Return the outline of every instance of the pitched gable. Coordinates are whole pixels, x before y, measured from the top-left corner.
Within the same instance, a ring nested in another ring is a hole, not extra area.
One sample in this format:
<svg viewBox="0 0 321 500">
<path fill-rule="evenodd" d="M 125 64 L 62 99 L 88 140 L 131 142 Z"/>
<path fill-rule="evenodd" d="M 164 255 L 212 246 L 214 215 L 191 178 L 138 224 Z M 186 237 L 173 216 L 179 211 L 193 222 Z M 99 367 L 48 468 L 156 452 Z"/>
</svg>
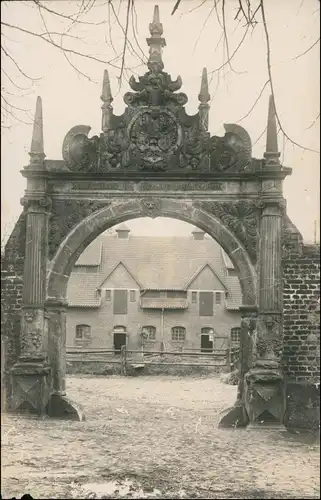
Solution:
<svg viewBox="0 0 321 500">
<path fill-rule="evenodd" d="M 106 289 L 135 289 L 140 288 L 140 285 L 131 272 L 122 262 L 119 262 L 104 280 L 101 284 L 99 288 Z"/>
<path fill-rule="evenodd" d="M 205 264 L 202 268 L 198 270 L 196 274 L 192 278 L 188 284 L 187 288 L 195 290 L 207 290 L 226 291 L 226 288 L 224 284 L 221 280 L 217 275 L 209 264 Z"/>
</svg>

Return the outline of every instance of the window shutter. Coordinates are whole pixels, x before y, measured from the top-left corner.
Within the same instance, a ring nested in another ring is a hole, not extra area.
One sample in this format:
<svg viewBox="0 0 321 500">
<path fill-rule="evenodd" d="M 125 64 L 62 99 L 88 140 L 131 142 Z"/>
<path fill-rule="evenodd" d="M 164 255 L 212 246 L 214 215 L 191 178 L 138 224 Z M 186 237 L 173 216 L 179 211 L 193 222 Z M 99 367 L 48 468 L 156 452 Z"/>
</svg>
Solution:
<svg viewBox="0 0 321 500">
<path fill-rule="evenodd" d="M 127 314 L 127 290 L 114 290 L 114 314 Z"/>
<path fill-rule="evenodd" d="M 199 315 L 202 316 L 213 316 L 213 292 L 199 292 Z"/>
</svg>

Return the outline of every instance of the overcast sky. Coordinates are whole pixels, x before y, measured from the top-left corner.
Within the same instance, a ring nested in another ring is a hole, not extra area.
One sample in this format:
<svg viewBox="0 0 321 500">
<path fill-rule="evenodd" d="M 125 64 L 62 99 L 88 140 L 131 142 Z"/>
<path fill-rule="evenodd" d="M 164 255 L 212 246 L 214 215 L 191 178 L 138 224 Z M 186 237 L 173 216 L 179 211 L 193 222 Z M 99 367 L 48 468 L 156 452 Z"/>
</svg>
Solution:
<svg viewBox="0 0 321 500">
<path fill-rule="evenodd" d="M 64 136 L 75 125 L 84 124 L 92 126 L 91 134 L 99 134 L 101 122 L 101 83 L 105 64 L 70 55 L 70 65 L 60 50 L 38 38 L 4 27 L 2 41 L 5 47 L 28 75 L 39 79 L 31 85 L 8 58 L 3 59 L 3 69 L 19 87 L 28 87 L 27 92 L 15 88 L 6 75 L 2 75 L 2 85 L 8 93 L 4 95 L 17 107 L 30 110 L 29 115 L 12 109 L 27 124 L 33 114 L 37 95 L 43 98 L 45 152 L 48 159 L 61 159 L 61 149 Z M 319 119 L 312 125 L 319 113 L 319 45 L 300 57 L 319 37 L 319 0 L 270 0 L 265 2 L 271 46 L 271 58 L 276 104 L 284 129 L 293 140 L 308 148 L 319 150 Z M 215 15 L 212 0 L 208 0 L 199 8 L 201 0 L 183 0 L 178 12 L 171 16 L 174 0 L 159 0 L 159 5 L 167 46 L 164 51 L 165 70 L 175 78 L 179 73 L 183 80 L 183 90 L 188 96 L 187 112 L 194 114 L 197 110 L 201 71 L 205 65 L 210 73 L 223 64 L 224 50 L 221 38 L 222 30 Z M 223 135 L 223 123 L 236 123 L 249 112 L 267 79 L 266 45 L 263 27 L 260 22 L 232 60 L 234 71 L 210 74 L 210 93 L 212 97 L 210 116 L 210 130 L 212 134 Z M 314 240 L 314 220 L 319 220 L 319 155 L 292 145 L 280 137 L 283 165 L 293 167 L 293 175 L 284 182 L 284 193 L 288 203 L 288 214 L 307 240 Z M 29 161 L 28 152 L 30 147 L 32 126 L 14 120 L 10 115 L 3 121 L 1 158 L 2 170 L 2 228 L 18 217 L 21 210 L 20 203 L 25 187 L 25 181 L 19 172 Z M 63 38 L 66 46 L 108 61 L 123 49 L 123 35 L 114 18 L 111 28 L 112 45 L 109 40 L 110 30 L 108 23 L 97 25 L 80 25 L 68 33 L 83 39 Z M 58 32 L 70 25 L 69 21 L 43 12 L 43 20 L 33 2 L 1 2 L 2 21 L 38 33 L 45 32 L 44 21 L 51 32 Z M 241 122 L 252 138 L 254 157 L 262 157 L 265 144 L 264 130 L 266 126 L 269 91 L 267 87 L 252 112 Z M 182 234 L 192 229 L 179 221 L 163 219 L 141 219 L 127 222 L 136 234 Z M 147 56 L 148 50 L 146 39 L 154 5 L 152 1 L 136 0 L 138 43 Z M 230 55 L 234 52 L 245 31 L 234 19 L 238 6 L 237 0 L 229 0 L 227 11 Z M 119 69 L 109 66 L 116 115 L 124 111 L 123 95 L 128 89 L 128 83 L 124 80 L 122 87 L 118 86 Z M 95 6 L 83 20 L 97 22 L 108 18 L 108 1 L 97 1 Z M 45 2 L 51 9 L 70 14 L 77 12 L 80 2 Z M 142 74 L 145 70 L 138 58 L 128 53 L 125 63 L 126 67 L 136 66 L 132 72 Z M 132 23 L 130 23 L 130 40 L 140 58 L 142 53 L 133 37 Z M 125 1 L 118 17 L 125 24 Z M 92 81 L 76 72 L 71 63 L 90 77 Z"/>
</svg>

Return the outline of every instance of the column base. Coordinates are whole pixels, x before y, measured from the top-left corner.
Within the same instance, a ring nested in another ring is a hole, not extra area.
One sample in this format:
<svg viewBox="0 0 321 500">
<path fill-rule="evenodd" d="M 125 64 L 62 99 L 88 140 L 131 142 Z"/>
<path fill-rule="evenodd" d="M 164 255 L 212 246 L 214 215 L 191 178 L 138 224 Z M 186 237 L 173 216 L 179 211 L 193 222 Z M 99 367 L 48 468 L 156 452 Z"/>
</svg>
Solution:
<svg viewBox="0 0 321 500">
<path fill-rule="evenodd" d="M 85 417 L 83 410 L 77 404 L 73 402 L 63 394 L 52 394 L 50 399 L 46 408 L 46 412 L 48 416 L 52 418 L 65 420 L 84 421 Z"/>
<path fill-rule="evenodd" d="M 285 409 L 285 383 L 283 375 L 279 367 L 255 366 L 248 371 L 244 378 L 244 401 L 246 410 L 249 417 L 249 422 L 255 429 L 263 426 L 276 428 L 277 427 L 283 426 Z"/>
<path fill-rule="evenodd" d="M 250 422 L 246 430 L 252 431 L 261 430 L 271 430 L 281 432 L 287 432 L 286 426 L 281 423 L 277 422 Z"/>
<path fill-rule="evenodd" d="M 243 428 L 247 426 L 249 422 L 249 418 L 244 404 L 242 401 L 238 401 L 231 407 L 226 409 L 221 412 L 221 417 L 218 426 L 220 428 L 239 428 L 243 427 Z"/>
<path fill-rule="evenodd" d="M 15 412 L 33 414 L 43 416 L 45 412 L 52 391 L 51 386 L 51 369 L 42 356 L 36 357 L 21 357 L 17 363 L 11 368 L 12 387 L 11 410 Z"/>
</svg>

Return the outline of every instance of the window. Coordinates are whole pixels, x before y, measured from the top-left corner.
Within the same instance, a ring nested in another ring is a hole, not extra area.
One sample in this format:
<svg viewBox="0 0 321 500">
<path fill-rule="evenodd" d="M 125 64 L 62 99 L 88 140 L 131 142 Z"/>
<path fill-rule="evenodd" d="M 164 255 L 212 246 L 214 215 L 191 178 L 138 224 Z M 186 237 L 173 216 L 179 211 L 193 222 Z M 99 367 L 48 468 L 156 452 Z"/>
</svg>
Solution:
<svg viewBox="0 0 321 500">
<path fill-rule="evenodd" d="M 105 293 L 106 301 L 110 302 L 112 299 L 112 295 L 111 290 L 106 290 Z"/>
<path fill-rule="evenodd" d="M 153 326 L 144 326 L 142 329 L 142 331 L 143 335 L 146 340 L 156 340 L 156 328 Z"/>
<path fill-rule="evenodd" d="M 173 327 L 172 330 L 172 340 L 177 341 L 184 341 L 186 337 L 186 331 L 184 327 L 179 327 Z"/>
<path fill-rule="evenodd" d="M 213 292 L 199 292 L 199 315 L 202 316 L 213 316 Z"/>
<path fill-rule="evenodd" d="M 237 327 L 235 327 L 231 329 L 231 341 L 234 342 L 240 342 L 240 338 L 241 328 Z"/>
<path fill-rule="evenodd" d="M 159 297 L 162 298 L 166 298 L 166 291 L 160 291 L 159 293 Z"/>
<path fill-rule="evenodd" d="M 192 303 L 196 303 L 197 301 L 197 292 L 192 292 Z"/>
<path fill-rule="evenodd" d="M 217 304 L 221 304 L 222 295 L 221 292 L 215 292 L 215 303 Z"/>
<path fill-rule="evenodd" d="M 77 325 L 76 327 L 76 331 L 75 338 L 78 340 L 85 340 L 89 338 L 90 338 L 91 331 L 91 327 L 88 325 Z"/>
<path fill-rule="evenodd" d="M 136 302 L 136 290 L 130 290 L 130 302 Z"/>
<path fill-rule="evenodd" d="M 114 314 L 127 314 L 127 290 L 114 290 Z"/>
</svg>

